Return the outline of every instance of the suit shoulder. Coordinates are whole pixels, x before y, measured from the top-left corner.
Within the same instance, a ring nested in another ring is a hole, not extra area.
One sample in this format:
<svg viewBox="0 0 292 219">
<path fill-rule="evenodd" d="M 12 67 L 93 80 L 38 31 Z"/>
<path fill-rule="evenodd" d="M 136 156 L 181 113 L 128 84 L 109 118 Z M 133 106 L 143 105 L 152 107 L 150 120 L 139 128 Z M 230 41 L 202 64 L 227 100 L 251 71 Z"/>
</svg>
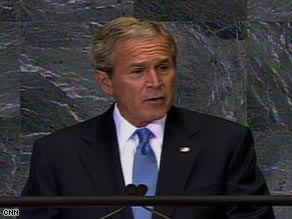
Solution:
<svg viewBox="0 0 292 219">
<path fill-rule="evenodd" d="M 52 133 L 37 140 L 36 142 L 44 144 L 50 144 L 51 146 L 64 142 L 73 142 L 79 140 L 86 131 L 98 121 L 99 117 L 100 116 L 98 116 L 91 119 L 78 123 L 74 125 L 63 128 Z"/>
<path fill-rule="evenodd" d="M 248 127 L 236 122 L 228 120 L 227 119 L 216 116 L 198 112 L 182 108 L 176 108 L 184 121 L 185 121 L 186 124 L 192 124 L 196 126 L 198 126 L 202 129 L 207 129 L 211 130 L 215 129 L 217 130 L 221 129 L 225 130 L 229 130 L 246 131 L 250 129 Z"/>
</svg>

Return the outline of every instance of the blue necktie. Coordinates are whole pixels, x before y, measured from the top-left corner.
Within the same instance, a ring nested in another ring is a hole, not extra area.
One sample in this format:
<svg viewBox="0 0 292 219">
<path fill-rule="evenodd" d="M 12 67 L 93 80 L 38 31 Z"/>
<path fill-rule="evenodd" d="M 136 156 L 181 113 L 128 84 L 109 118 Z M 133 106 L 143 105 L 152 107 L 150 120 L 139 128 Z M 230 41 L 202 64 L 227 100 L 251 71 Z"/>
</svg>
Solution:
<svg viewBox="0 0 292 219">
<path fill-rule="evenodd" d="M 138 184 L 143 184 L 147 185 L 148 189 L 147 196 L 155 195 L 158 172 L 158 168 L 156 158 L 154 153 L 150 145 L 150 140 L 153 136 L 153 134 L 150 130 L 146 128 L 137 129 L 135 133 L 139 138 L 139 142 L 134 159 L 133 172 L 133 184 L 140 185 Z M 140 207 L 132 207 L 133 213 L 135 219 L 150 219 L 153 214 Z"/>
</svg>

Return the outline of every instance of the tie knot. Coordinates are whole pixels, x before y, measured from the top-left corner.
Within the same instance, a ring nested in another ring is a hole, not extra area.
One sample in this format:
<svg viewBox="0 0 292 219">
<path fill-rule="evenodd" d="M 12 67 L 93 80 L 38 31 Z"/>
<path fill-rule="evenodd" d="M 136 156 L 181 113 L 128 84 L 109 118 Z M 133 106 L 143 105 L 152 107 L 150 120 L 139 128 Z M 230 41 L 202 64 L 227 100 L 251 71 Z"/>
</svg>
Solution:
<svg viewBox="0 0 292 219">
<path fill-rule="evenodd" d="M 150 138 L 154 135 L 153 134 L 148 128 L 141 128 L 143 129 L 138 129 L 134 132 L 138 135 L 139 141 L 139 142 L 143 144 L 145 143 L 149 143 Z"/>
</svg>

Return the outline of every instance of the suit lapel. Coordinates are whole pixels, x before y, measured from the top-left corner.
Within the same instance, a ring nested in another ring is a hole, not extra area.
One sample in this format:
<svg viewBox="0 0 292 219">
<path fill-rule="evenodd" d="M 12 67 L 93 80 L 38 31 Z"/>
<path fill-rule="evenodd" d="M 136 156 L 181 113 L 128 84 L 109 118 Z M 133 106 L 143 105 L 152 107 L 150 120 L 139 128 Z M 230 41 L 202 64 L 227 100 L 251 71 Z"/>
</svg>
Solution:
<svg viewBox="0 0 292 219">
<path fill-rule="evenodd" d="M 114 122 L 113 117 L 113 106 L 106 112 L 97 118 L 95 122 L 89 130 L 85 134 L 83 138 L 85 141 L 91 145 L 87 150 L 80 154 L 80 159 L 83 165 L 86 170 L 89 177 L 96 190 L 98 195 L 106 196 L 109 195 L 124 195 L 126 194 L 124 181 L 119 155 L 118 145 L 116 131 Z M 113 218 L 125 218 L 126 215 L 120 214 Z M 107 207 L 109 213 L 110 212 L 116 209 L 115 207 Z"/>
<path fill-rule="evenodd" d="M 106 112 L 97 118 L 93 125 L 86 132 L 83 138 L 87 143 L 91 145 L 87 150 L 80 154 L 80 159 L 87 171 L 88 175 L 99 195 L 126 195 L 124 178 L 123 177 L 119 154 L 117 138 L 115 126 L 113 118 L 113 106 Z M 186 117 L 179 109 L 173 107 L 168 114 L 165 126 L 164 139 L 162 147 L 161 161 L 160 166 L 156 195 L 178 195 L 182 193 L 194 163 L 199 150 L 199 144 L 194 143 L 193 138 L 199 130 L 195 127 L 190 127 L 186 124 L 196 125 L 191 122 Z M 169 216 L 173 214 L 175 207 L 167 207 L 159 206 L 154 209 Z M 122 214 L 118 214 L 115 218 L 131 218 L 131 211 L 129 210 Z M 181 152 L 181 148 L 189 148 L 190 151 Z M 117 208 L 108 207 L 109 213 Z M 158 219 L 159 217 L 154 216 L 153 219 Z"/>
<path fill-rule="evenodd" d="M 161 159 L 158 182 L 156 195 L 178 195 L 182 194 L 184 188 L 190 174 L 200 147 L 199 142 L 198 144 L 194 143 L 193 137 L 197 134 L 198 130 L 196 127 L 188 127 L 188 124 L 192 124 L 187 118 L 183 118 L 183 114 L 179 112 L 178 108 L 173 107 L 171 111 L 168 114 L 165 127 L 164 138 L 162 149 Z M 159 206 L 154 209 L 165 214 L 171 216 L 174 210 L 174 207 L 167 207 Z M 153 219 L 158 219 L 159 217 L 154 216 Z"/>
</svg>

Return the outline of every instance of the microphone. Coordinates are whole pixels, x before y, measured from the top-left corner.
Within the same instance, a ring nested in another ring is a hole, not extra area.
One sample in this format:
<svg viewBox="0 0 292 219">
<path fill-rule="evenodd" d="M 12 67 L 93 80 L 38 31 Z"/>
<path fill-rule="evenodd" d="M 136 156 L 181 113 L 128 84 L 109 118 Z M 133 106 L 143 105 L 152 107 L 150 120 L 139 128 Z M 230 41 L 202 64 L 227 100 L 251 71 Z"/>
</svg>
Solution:
<svg viewBox="0 0 292 219">
<path fill-rule="evenodd" d="M 143 184 L 138 184 L 140 185 L 136 186 L 136 191 L 135 195 L 138 196 L 145 196 L 146 192 L 147 194 L 148 188 L 147 186 Z"/>
<path fill-rule="evenodd" d="M 126 192 L 128 196 L 145 196 L 148 190 L 148 188 L 146 185 L 142 184 L 140 184 L 137 186 L 133 184 L 128 184 L 126 187 Z M 111 217 L 127 209 L 128 206 L 122 206 L 116 210 L 109 213 L 98 219 L 106 219 Z M 150 207 L 145 206 L 141 206 L 141 207 L 155 215 L 159 216 L 162 218 L 167 219 L 171 219 L 171 218 L 161 213 L 154 210 Z"/>
<path fill-rule="evenodd" d="M 136 185 L 132 184 L 128 184 L 126 187 L 126 194 L 129 196 L 135 196 L 136 194 Z"/>
<path fill-rule="evenodd" d="M 148 188 L 146 185 L 142 184 L 141 184 L 136 187 L 136 195 L 139 196 L 145 196 L 146 192 L 147 194 Z M 167 219 L 171 219 L 171 218 L 159 212 L 154 210 L 150 207 L 146 206 L 141 206 L 141 207 L 155 215 L 160 216 L 162 218 Z"/>
<path fill-rule="evenodd" d="M 118 209 L 107 214 L 102 217 L 98 218 L 101 219 L 106 219 L 111 217 L 127 209 L 128 206 L 123 206 L 119 208 Z M 126 187 L 126 194 L 129 196 L 135 196 L 136 194 L 136 185 L 132 184 L 128 184 Z"/>
</svg>

